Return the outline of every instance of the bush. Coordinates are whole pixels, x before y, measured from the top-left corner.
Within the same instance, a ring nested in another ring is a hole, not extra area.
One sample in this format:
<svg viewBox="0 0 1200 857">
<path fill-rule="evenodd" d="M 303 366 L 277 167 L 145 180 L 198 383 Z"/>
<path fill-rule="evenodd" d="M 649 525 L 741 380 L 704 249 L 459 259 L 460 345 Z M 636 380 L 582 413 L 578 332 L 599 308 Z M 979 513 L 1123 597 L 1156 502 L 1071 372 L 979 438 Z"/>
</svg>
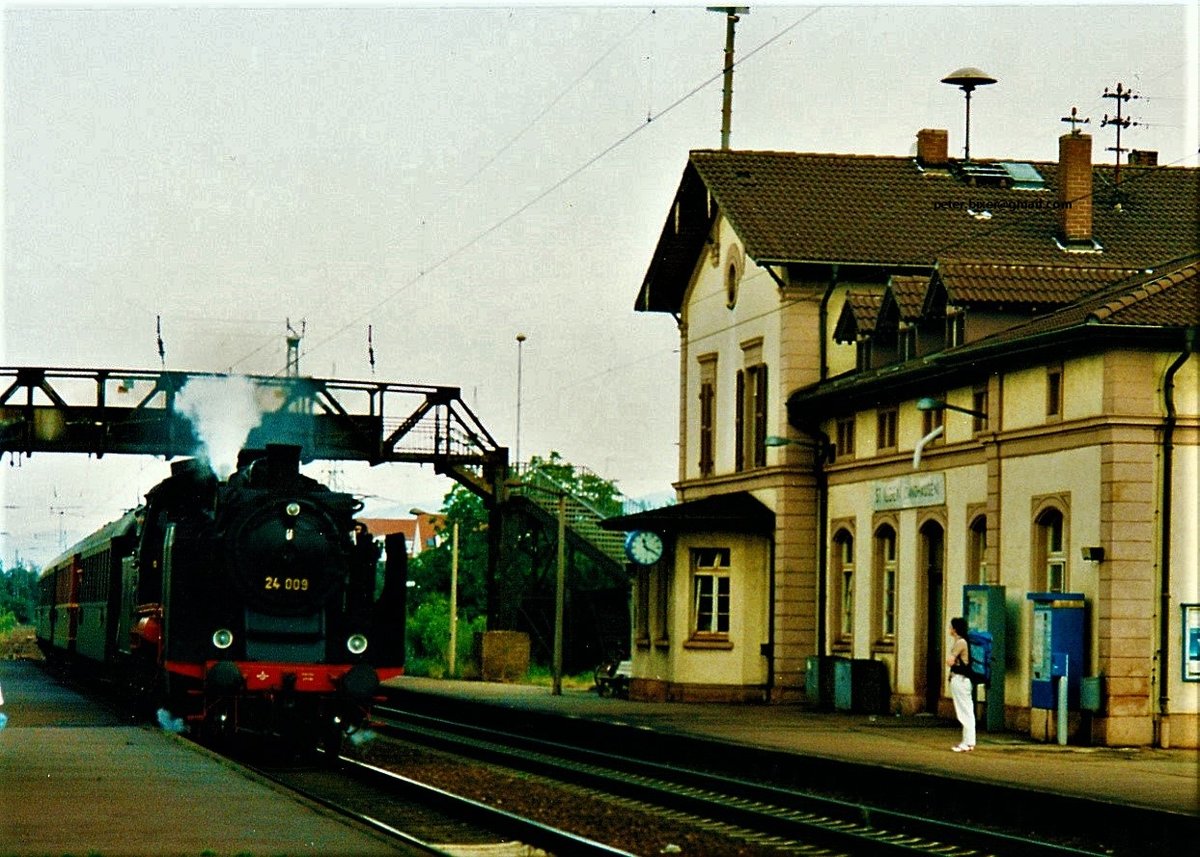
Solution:
<svg viewBox="0 0 1200 857">
<path fill-rule="evenodd" d="M 447 674 L 449 633 L 449 601 L 447 597 L 437 594 L 431 594 L 409 615 L 406 627 L 407 635 L 407 652 L 405 672 L 410 675 L 421 675 L 433 677 L 443 677 Z M 471 618 L 460 615 L 458 619 L 456 647 L 456 667 L 459 675 L 472 672 L 471 662 L 474 634 L 486 629 L 486 618 L 481 616 Z"/>
</svg>

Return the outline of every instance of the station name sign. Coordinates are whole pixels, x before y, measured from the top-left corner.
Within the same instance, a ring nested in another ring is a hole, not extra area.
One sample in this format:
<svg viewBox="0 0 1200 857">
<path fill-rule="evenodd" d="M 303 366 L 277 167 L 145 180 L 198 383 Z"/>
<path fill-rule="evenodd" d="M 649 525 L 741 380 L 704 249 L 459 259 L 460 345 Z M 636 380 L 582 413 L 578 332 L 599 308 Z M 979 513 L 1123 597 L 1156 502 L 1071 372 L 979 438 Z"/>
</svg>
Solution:
<svg viewBox="0 0 1200 857">
<path fill-rule="evenodd" d="M 929 473 L 908 475 L 892 479 L 875 482 L 873 486 L 873 507 L 875 511 L 903 509 L 945 504 L 945 482 L 943 473 Z"/>
</svg>

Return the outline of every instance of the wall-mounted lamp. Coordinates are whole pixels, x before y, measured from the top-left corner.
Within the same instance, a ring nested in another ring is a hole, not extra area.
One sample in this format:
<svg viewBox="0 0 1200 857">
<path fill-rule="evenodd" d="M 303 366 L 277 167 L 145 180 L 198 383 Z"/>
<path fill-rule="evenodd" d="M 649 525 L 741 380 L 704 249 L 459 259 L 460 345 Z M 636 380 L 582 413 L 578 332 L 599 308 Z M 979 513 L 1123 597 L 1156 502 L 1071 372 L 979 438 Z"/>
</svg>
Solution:
<svg viewBox="0 0 1200 857">
<path fill-rule="evenodd" d="M 1090 562 L 1103 562 L 1105 555 L 1105 548 L 1101 546 L 1082 546 L 1081 551 L 1082 560 Z"/>
<path fill-rule="evenodd" d="M 988 416 L 983 412 L 950 404 L 943 400 L 930 397 L 922 397 L 916 401 L 916 406 L 919 411 L 928 411 L 951 410 L 968 414 L 985 421 Z M 925 446 L 943 433 L 943 427 L 939 425 L 935 427 L 926 435 L 920 439 L 914 449 L 913 462 L 913 469 L 917 470 L 920 466 L 922 452 Z"/>
<path fill-rule="evenodd" d="M 981 411 L 960 407 L 938 399 L 930 397 L 924 397 L 917 400 L 916 406 L 919 411 L 950 410 L 968 414 L 983 420 L 987 420 L 987 414 Z"/>
<path fill-rule="evenodd" d="M 768 447 L 782 447 L 792 445 L 806 447 L 813 446 L 817 448 L 822 461 L 833 462 L 835 455 L 835 449 L 833 444 L 825 443 L 822 447 L 810 440 L 790 438 L 772 435 L 767 435 L 764 439 L 764 445 Z"/>
</svg>

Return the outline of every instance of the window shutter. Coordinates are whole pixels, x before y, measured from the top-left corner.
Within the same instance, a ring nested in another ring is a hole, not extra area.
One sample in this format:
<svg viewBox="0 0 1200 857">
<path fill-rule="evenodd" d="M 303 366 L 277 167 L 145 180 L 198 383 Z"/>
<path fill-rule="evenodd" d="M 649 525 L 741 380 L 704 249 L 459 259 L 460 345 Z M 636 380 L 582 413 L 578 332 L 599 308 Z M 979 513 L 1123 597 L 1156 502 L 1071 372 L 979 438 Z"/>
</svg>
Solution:
<svg viewBox="0 0 1200 857">
<path fill-rule="evenodd" d="M 754 466 L 761 467 L 766 465 L 766 446 L 765 442 L 767 426 L 767 364 L 759 364 L 755 369 L 754 414 Z"/>
</svg>

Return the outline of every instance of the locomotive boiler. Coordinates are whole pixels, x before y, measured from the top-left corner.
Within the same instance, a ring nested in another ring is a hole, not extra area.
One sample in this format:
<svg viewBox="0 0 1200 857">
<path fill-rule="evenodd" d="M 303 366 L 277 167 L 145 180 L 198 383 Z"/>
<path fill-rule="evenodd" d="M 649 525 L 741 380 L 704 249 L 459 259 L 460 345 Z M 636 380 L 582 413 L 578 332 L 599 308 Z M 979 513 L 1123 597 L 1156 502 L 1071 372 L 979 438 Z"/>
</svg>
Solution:
<svg viewBox="0 0 1200 857">
<path fill-rule="evenodd" d="M 390 569 L 377 596 L 377 547 L 355 516 L 362 502 L 299 473 L 300 447 L 278 445 L 241 453 L 237 470 L 223 482 L 202 461 L 191 459 L 173 463 L 171 476 L 147 492 L 145 505 L 90 535 L 53 562 L 39 578 L 38 640 L 50 655 L 105 665 L 119 685 L 147 710 L 164 709 L 209 740 L 264 733 L 299 748 L 321 745 L 333 750 L 344 735 L 364 725 L 381 681 L 402 674 L 404 645 L 404 579 L 402 566 Z"/>
</svg>

